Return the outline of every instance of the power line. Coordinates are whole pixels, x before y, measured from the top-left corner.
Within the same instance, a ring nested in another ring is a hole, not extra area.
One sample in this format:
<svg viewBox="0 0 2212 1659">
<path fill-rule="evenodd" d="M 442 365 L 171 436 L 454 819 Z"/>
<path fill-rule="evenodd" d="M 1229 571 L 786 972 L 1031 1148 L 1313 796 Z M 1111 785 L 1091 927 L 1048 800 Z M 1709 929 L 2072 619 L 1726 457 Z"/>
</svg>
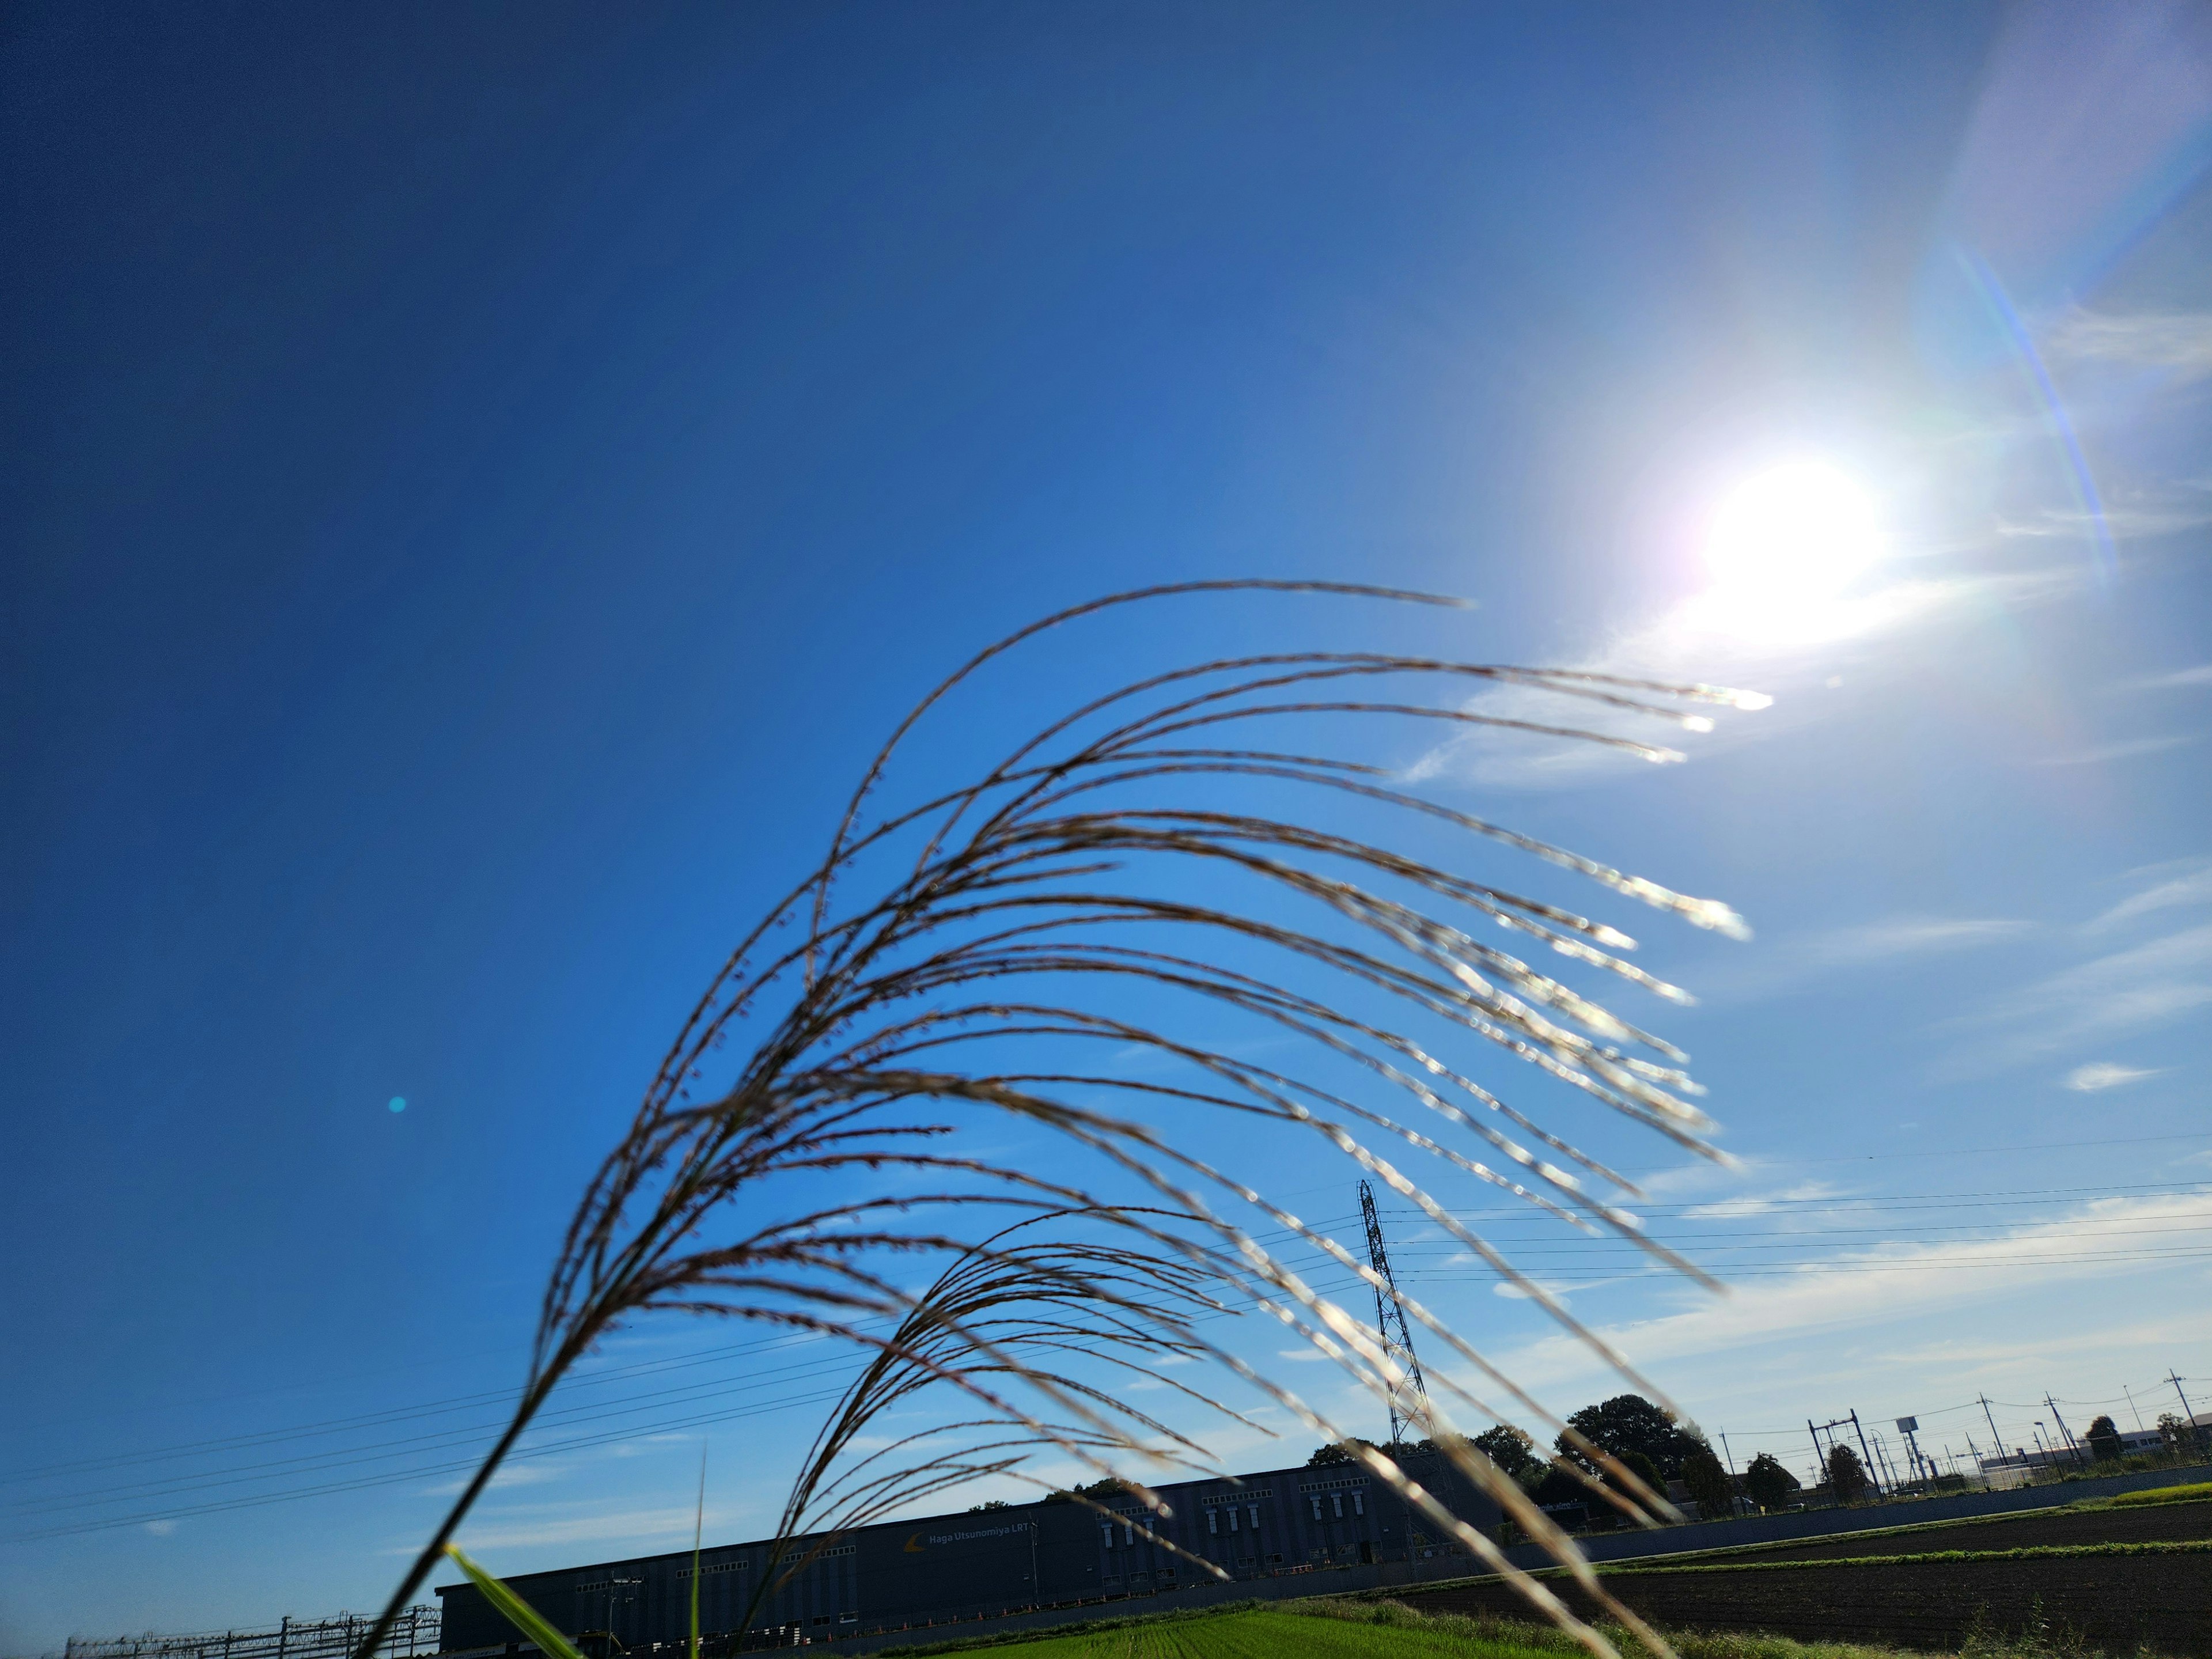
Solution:
<svg viewBox="0 0 2212 1659">
<path fill-rule="evenodd" d="M 235 1498 L 209 1504 L 80 1522 L 11 1534 L 2 1541 L 22 1542 L 141 1525 L 154 1521 L 179 1519 L 403 1483 L 441 1474 L 474 1472 L 478 1462 L 474 1457 L 456 1462 L 270 1493 Z M 842 1395 L 839 1388 L 808 1395 L 786 1397 L 739 1410 L 708 1414 L 650 1425 L 649 1429 L 632 1429 L 519 1449 L 508 1455 L 512 1462 L 641 1437 L 646 1432 L 656 1433 L 764 1415 L 795 1406 L 825 1402 Z"/>
<path fill-rule="evenodd" d="M 283 1428 L 219 1437 L 168 1447 L 22 1468 L 0 1477 L 0 1485 L 15 1484 L 72 1472 L 88 1472 L 111 1466 L 182 1457 L 226 1447 L 245 1448 L 340 1431 L 349 1427 L 380 1425 L 393 1421 L 447 1413 L 481 1404 L 514 1401 L 518 1390 L 508 1388 Z M 692 1354 L 579 1374 L 562 1384 L 562 1395 L 639 1375 L 681 1369 L 740 1353 L 828 1340 L 814 1334 L 764 1338 Z"/>
<path fill-rule="evenodd" d="M 443 1447 L 475 1441 L 505 1426 L 501 1419 L 434 1433 L 241 1466 L 225 1471 L 170 1476 L 99 1489 L 73 1497 L 12 1500 L 6 1507 L 15 1511 L 46 1512 L 111 1501 L 124 1494 L 159 1495 L 165 1486 L 188 1490 L 204 1486 L 233 1484 L 272 1477 L 261 1472 L 287 1468 L 301 1473 L 385 1459 L 404 1449 Z M 768 1385 L 769 1380 L 790 1372 L 805 1374 L 851 1368 L 849 1359 L 842 1358 L 775 1368 L 736 1382 L 697 1383 L 635 1395 L 623 1402 L 595 1407 L 580 1407 L 541 1413 L 539 1425 L 556 1427 L 573 1421 L 597 1421 L 659 1408 L 672 1396 L 692 1395 L 709 1398 L 748 1392 Z"/>
</svg>

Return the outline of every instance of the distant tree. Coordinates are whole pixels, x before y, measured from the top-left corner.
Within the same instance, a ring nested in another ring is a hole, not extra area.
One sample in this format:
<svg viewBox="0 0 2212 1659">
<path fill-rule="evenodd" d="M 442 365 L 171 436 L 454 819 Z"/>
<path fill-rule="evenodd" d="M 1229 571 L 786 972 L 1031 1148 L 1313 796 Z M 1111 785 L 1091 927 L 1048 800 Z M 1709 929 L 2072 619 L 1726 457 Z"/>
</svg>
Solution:
<svg viewBox="0 0 2212 1659">
<path fill-rule="evenodd" d="M 1650 1460 L 1662 1477 L 1678 1478 L 1684 1459 L 1703 1443 L 1680 1427 L 1672 1415 L 1647 1398 L 1626 1393 L 1570 1415 L 1568 1424 L 1592 1442 L 1623 1462 L 1633 1451 Z M 1589 1463 L 1563 1435 L 1557 1443 L 1559 1450 L 1588 1467 Z"/>
<path fill-rule="evenodd" d="M 2155 1424 L 2164 1442 L 2166 1454 L 2178 1458 L 2190 1458 L 2201 1455 L 2206 1437 L 2204 1430 L 2169 1412 L 2161 1413 Z"/>
<path fill-rule="evenodd" d="M 1778 1508 L 1794 1493 L 1801 1490 L 1801 1483 L 1772 1455 L 1762 1452 L 1753 1458 L 1747 1468 L 1744 1479 L 1747 1495 L 1763 1510 Z"/>
<path fill-rule="evenodd" d="M 1653 1459 L 1641 1450 L 1630 1449 L 1615 1454 L 1619 1462 L 1632 1472 L 1645 1486 L 1662 1498 L 1666 1494 L 1666 1479 Z M 1625 1484 L 1608 1474 L 1604 1477 L 1607 1484 L 1625 1491 L 1632 1490 Z"/>
<path fill-rule="evenodd" d="M 1467 1443 L 1464 1437 L 1448 1435 L 1441 1440 L 1425 1437 L 1414 1442 L 1376 1448 L 1395 1461 L 1407 1459 L 1428 1459 L 1444 1455 L 1452 1447 Z"/>
<path fill-rule="evenodd" d="M 1308 1459 L 1308 1468 L 1357 1462 L 1356 1448 L 1376 1449 L 1376 1443 L 1355 1437 L 1346 1440 L 1325 1445 L 1316 1449 Z"/>
<path fill-rule="evenodd" d="M 1723 1518 L 1734 1514 L 1734 1489 L 1727 1472 L 1709 1448 L 1702 1447 L 1685 1456 L 1680 1477 L 1690 1496 L 1698 1504 L 1700 1518 Z"/>
<path fill-rule="evenodd" d="M 994 1499 L 982 1502 L 972 1506 L 969 1512 L 973 1513 L 1008 1509 L 1012 1506 L 1007 1500 L 999 1499 Z"/>
<path fill-rule="evenodd" d="M 2100 1462 L 2116 1461 L 2123 1455 L 2124 1447 L 2119 1433 L 2112 1419 L 2108 1415 L 2100 1415 L 2093 1420 L 2087 1430 L 2086 1438 L 2094 1457 Z"/>
<path fill-rule="evenodd" d="M 1831 1446 L 1826 1466 L 1827 1484 L 1835 1500 L 1841 1504 L 1858 1502 L 1868 1493 L 1869 1484 L 1865 1469 L 1857 1454 L 1849 1446 L 1839 1443 Z"/>
<path fill-rule="evenodd" d="M 1505 1474 L 1516 1480 L 1540 1463 L 1531 1438 L 1516 1426 L 1501 1424 L 1473 1437 L 1473 1443 Z"/>
<path fill-rule="evenodd" d="M 1534 1465 L 1522 1484 L 1539 1506 L 1552 1506 L 1576 1503 L 1601 1505 L 1602 1502 L 1571 1474 L 1559 1468 L 1541 1463 Z"/>
<path fill-rule="evenodd" d="M 1045 1503 L 1069 1503 L 1079 1497 L 1099 1502 L 1124 1495 L 1131 1490 L 1126 1483 L 1117 1479 L 1109 1477 L 1087 1486 L 1079 1486 L 1072 1489 L 1056 1489 L 1048 1492 L 1042 1501 Z"/>
</svg>

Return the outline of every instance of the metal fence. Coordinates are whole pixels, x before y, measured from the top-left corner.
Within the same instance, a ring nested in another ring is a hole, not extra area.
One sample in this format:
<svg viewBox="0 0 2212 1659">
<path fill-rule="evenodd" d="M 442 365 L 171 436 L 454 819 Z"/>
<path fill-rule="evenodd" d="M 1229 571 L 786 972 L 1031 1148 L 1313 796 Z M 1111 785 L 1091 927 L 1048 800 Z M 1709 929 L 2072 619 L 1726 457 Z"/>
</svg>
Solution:
<svg viewBox="0 0 2212 1659">
<path fill-rule="evenodd" d="M 150 1634 L 96 1640 L 72 1638 L 66 1644 L 63 1659 L 348 1659 L 374 1621 L 368 1616 L 344 1613 L 317 1620 L 283 1620 L 277 1626 L 193 1634 Z M 378 1651 L 384 1659 L 405 1659 L 436 1654 L 441 1639 L 441 1609 L 423 1604 L 405 1610 Z"/>
</svg>

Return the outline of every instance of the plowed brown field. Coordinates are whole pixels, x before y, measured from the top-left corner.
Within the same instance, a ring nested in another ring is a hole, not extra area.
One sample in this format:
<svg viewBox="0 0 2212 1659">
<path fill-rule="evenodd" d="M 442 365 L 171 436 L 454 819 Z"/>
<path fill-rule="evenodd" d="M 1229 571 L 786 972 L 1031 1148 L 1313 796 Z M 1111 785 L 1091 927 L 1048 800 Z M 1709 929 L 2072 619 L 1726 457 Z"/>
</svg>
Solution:
<svg viewBox="0 0 2212 1659">
<path fill-rule="evenodd" d="M 1690 1563 L 1621 1568 L 1606 1574 L 1611 1593 L 1656 1624 L 1680 1628 L 1766 1632 L 1808 1641 L 1856 1642 L 1955 1651 L 1974 1629 L 2010 1638 L 2041 1633 L 2121 1654 L 2138 1649 L 2212 1659 L 2212 1553 L 2167 1555 L 2088 1555 L 2010 1560 L 1925 1562 L 1859 1559 L 1849 1565 L 1699 1571 Z M 1779 1547 L 1699 1556 L 1695 1564 L 1817 1562 L 1962 1550 L 1978 1553 L 2037 1547 L 2194 1540 L 2212 1538 L 2212 1502 L 2137 1509 L 2057 1511 L 1877 1535 L 1845 1535 Z M 1427 1610 L 1521 1614 L 1524 1607 L 1504 1585 L 1492 1582 L 1437 1590 L 1403 1592 L 1403 1600 Z M 1585 1613 L 1594 1611 L 1571 1586 L 1553 1584 Z"/>
<path fill-rule="evenodd" d="M 1699 1555 L 1701 1563 L 1735 1560 L 1814 1560 L 1956 1550 L 1990 1552 L 2033 1547 L 2212 1540 L 2212 1501 L 2127 1509 L 2082 1511 L 2064 1510 L 1984 1521 L 1959 1522 L 1880 1534 L 1847 1534 L 1796 1543 Z"/>
</svg>

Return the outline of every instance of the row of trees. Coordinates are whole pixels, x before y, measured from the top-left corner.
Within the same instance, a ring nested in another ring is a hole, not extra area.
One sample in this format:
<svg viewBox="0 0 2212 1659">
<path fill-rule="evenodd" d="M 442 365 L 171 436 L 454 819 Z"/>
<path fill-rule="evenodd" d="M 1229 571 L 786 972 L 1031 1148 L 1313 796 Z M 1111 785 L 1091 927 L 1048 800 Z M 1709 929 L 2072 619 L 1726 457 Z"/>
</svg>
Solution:
<svg viewBox="0 0 2212 1659">
<path fill-rule="evenodd" d="M 1656 1491 L 1678 1480 L 1705 1516 L 1731 1514 L 1736 1488 L 1702 1433 L 1643 1396 L 1626 1393 L 1575 1413 L 1566 1420 L 1576 1431 L 1619 1460 Z M 1582 1502 L 1589 1493 L 1569 1468 L 1605 1483 L 1613 1480 L 1562 1434 L 1547 1457 L 1520 1429 L 1502 1424 L 1473 1437 L 1473 1443 L 1544 1505 Z M 1761 1452 L 1745 1468 L 1740 1491 L 1763 1511 L 1781 1507 L 1802 1488 L 1796 1477 L 1774 1456 Z M 1874 1485 L 1856 1449 L 1839 1443 L 1831 1445 L 1822 1469 L 1823 1486 L 1838 1504 L 1860 1503 L 1874 1492 Z M 2200 1456 L 2211 1433 L 2169 1413 L 2159 1419 L 2166 1456 Z M 2085 1437 L 2094 1460 L 2109 1463 L 2123 1457 L 2125 1445 L 2112 1417 L 2100 1415 L 2091 1423 Z M 1313 1465 L 1351 1461 L 1352 1445 L 1373 1446 L 1360 1440 L 1322 1447 L 1309 1460 Z M 1411 1449 L 1418 1453 L 1435 1449 L 1425 1440 Z"/>
<path fill-rule="evenodd" d="M 1728 1473 L 1702 1434 L 1641 1395 L 1624 1394 L 1576 1412 L 1566 1419 L 1571 1429 L 1622 1463 L 1654 1490 L 1663 1492 L 1677 1480 L 1706 1516 L 1732 1514 L 1735 1492 Z M 1542 1455 L 1529 1437 L 1516 1427 L 1502 1424 L 1473 1437 L 1474 1443 L 1543 1505 L 1582 1501 L 1589 1494 L 1570 1468 L 1604 1482 L 1613 1480 L 1562 1433 L 1550 1457 Z M 1778 1507 L 1800 1489 L 1800 1484 L 1776 1458 L 1760 1453 L 1744 1471 L 1743 1491 L 1761 1510 Z M 1324 1446 L 1308 1461 L 1316 1465 L 1351 1461 L 1356 1442 Z M 1425 1440 L 1413 1450 L 1432 1450 Z"/>
</svg>

